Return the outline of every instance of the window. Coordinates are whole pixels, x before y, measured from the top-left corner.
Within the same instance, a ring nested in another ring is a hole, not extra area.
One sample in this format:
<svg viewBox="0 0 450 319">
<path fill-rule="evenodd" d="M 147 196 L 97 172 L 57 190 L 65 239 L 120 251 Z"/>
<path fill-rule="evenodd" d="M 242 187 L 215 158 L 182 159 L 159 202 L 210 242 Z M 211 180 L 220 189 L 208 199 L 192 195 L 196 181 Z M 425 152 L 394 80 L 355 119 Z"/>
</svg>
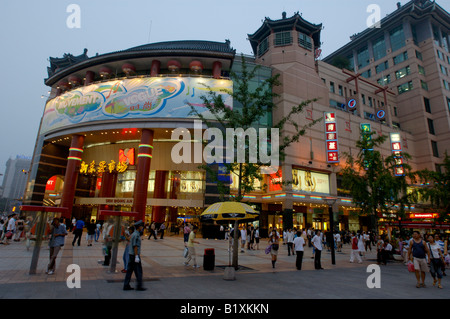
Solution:
<svg viewBox="0 0 450 319">
<path fill-rule="evenodd" d="M 399 86 L 397 86 L 398 92 L 398 94 L 401 94 L 409 91 L 413 89 L 413 85 L 412 81 L 410 81 L 408 82 L 403 84 Z"/>
<path fill-rule="evenodd" d="M 375 117 L 373 113 L 365 112 L 364 113 L 364 117 L 367 119 L 373 120 Z"/>
<path fill-rule="evenodd" d="M 403 31 L 403 25 L 401 25 L 397 27 L 390 31 L 389 36 L 390 34 L 390 39 L 392 52 L 393 52 L 401 48 L 405 45 L 405 39 Z"/>
<path fill-rule="evenodd" d="M 426 112 L 431 114 L 431 109 L 430 100 L 428 98 L 424 97 L 423 99 Z"/>
<path fill-rule="evenodd" d="M 446 100 L 447 98 L 447 105 L 450 113 L 450 98 L 447 97 Z"/>
<path fill-rule="evenodd" d="M 423 59 L 422 55 L 419 51 L 415 50 L 416 56 L 419 60 L 423 61 Z"/>
<path fill-rule="evenodd" d="M 331 93 L 335 93 L 335 87 L 334 82 L 330 82 L 330 91 Z"/>
<path fill-rule="evenodd" d="M 268 49 L 268 45 L 269 41 L 267 36 L 264 40 L 262 40 L 258 46 L 258 56 L 262 56 Z"/>
<path fill-rule="evenodd" d="M 375 67 L 376 73 L 379 73 L 389 68 L 389 64 L 388 61 L 384 61 L 386 62 L 380 64 L 376 66 Z"/>
<path fill-rule="evenodd" d="M 371 69 L 366 70 L 365 72 L 361 73 L 361 77 L 362 76 L 366 78 L 370 78 L 371 76 Z"/>
<path fill-rule="evenodd" d="M 434 24 L 432 27 L 433 34 L 433 38 L 434 42 L 437 46 L 441 46 L 441 43 L 439 34 L 439 30 Z"/>
<path fill-rule="evenodd" d="M 392 124 L 394 128 L 399 128 L 400 130 L 400 123 L 396 122 L 393 121 Z"/>
<path fill-rule="evenodd" d="M 368 97 L 369 106 L 372 107 L 373 107 L 373 105 L 372 98 L 370 97 Z"/>
<path fill-rule="evenodd" d="M 433 156 L 438 157 L 439 157 L 439 155 L 438 146 L 436 141 L 431 141 L 431 145 L 433 154 Z"/>
<path fill-rule="evenodd" d="M 398 111 L 397 107 L 393 107 L 394 116 L 398 116 Z"/>
<path fill-rule="evenodd" d="M 309 50 L 312 50 L 312 42 L 310 37 L 300 32 L 298 34 L 298 42 L 300 46 Z"/>
<path fill-rule="evenodd" d="M 441 59 L 443 61 L 445 61 L 444 56 L 444 54 L 439 50 L 437 50 L 437 54 L 440 60 Z"/>
<path fill-rule="evenodd" d="M 372 49 L 373 47 L 373 53 L 374 59 L 375 61 L 382 58 L 386 55 L 386 47 L 385 42 L 384 35 L 382 36 L 373 42 Z"/>
<path fill-rule="evenodd" d="M 450 90 L 450 86 L 448 81 L 444 80 L 443 79 L 443 84 L 446 90 Z"/>
<path fill-rule="evenodd" d="M 406 67 L 400 69 L 395 72 L 395 75 L 396 79 L 400 79 L 410 74 L 410 66 L 406 66 Z"/>
<path fill-rule="evenodd" d="M 440 65 L 440 70 L 442 74 L 447 75 L 448 75 L 448 73 L 447 68 L 442 65 Z"/>
<path fill-rule="evenodd" d="M 369 60 L 369 52 L 367 46 L 357 51 L 357 56 L 358 68 L 362 68 L 368 65 L 370 61 Z"/>
<path fill-rule="evenodd" d="M 435 133 L 434 124 L 432 119 L 427 119 L 429 132 L 430 134 L 435 135 Z"/>
<path fill-rule="evenodd" d="M 411 29 L 413 38 L 413 41 L 416 46 L 419 46 L 417 36 L 416 27 L 415 25 L 411 25 Z"/>
<path fill-rule="evenodd" d="M 366 103 L 365 95 L 363 93 L 362 96 L 362 102 L 364 106 Z"/>
<path fill-rule="evenodd" d="M 354 71 L 354 59 L 353 55 L 349 55 L 351 56 L 347 56 L 347 58 L 349 62 L 349 67 L 351 71 Z"/>
<path fill-rule="evenodd" d="M 384 86 L 390 83 L 391 81 L 390 75 L 388 75 L 386 76 L 377 80 L 378 84 Z"/>
<path fill-rule="evenodd" d="M 346 109 L 346 104 L 330 99 L 329 101 L 330 103 L 330 107 L 333 107 L 338 108 L 344 110 Z"/>
<path fill-rule="evenodd" d="M 338 87 L 338 91 L 340 96 L 343 96 L 343 88 L 340 84 Z"/>
<path fill-rule="evenodd" d="M 407 51 L 404 52 L 398 55 L 393 58 L 394 65 L 396 65 L 408 59 L 408 56 Z"/>
<path fill-rule="evenodd" d="M 281 32 L 275 33 L 274 45 L 277 46 L 282 46 L 292 44 L 293 40 L 292 41 L 291 31 L 283 31 L 285 32 Z"/>
<path fill-rule="evenodd" d="M 428 91 L 428 87 L 427 82 L 426 82 L 422 80 L 421 81 L 421 86 L 423 89 Z"/>
<path fill-rule="evenodd" d="M 425 70 L 423 66 L 419 65 L 418 66 L 418 70 L 419 74 L 423 75 L 427 75 L 425 73 Z"/>
<path fill-rule="evenodd" d="M 448 35 L 447 33 L 443 32 L 442 33 L 442 47 L 448 52 L 450 52 L 449 50 Z"/>
</svg>

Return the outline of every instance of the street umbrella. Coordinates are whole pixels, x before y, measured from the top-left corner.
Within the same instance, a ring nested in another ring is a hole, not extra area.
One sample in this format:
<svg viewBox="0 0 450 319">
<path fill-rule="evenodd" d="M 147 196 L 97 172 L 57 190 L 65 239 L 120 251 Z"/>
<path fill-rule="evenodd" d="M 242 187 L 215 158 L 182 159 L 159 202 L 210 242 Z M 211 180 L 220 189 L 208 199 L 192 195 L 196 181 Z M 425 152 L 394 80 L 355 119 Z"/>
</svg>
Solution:
<svg viewBox="0 0 450 319">
<path fill-rule="evenodd" d="M 255 211 L 252 207 L 245 203 L 228 201 L 229 202 L 219 202 L 211 205 L 202 213 L 200 217 L 202 221 L 213 220 L 217 222 L 224 221 L 237 220 L 241 222 L 245 222 L 253 220 L 259 216 L 259 212 Z"/>
<path fill-rule="evenodd" d="M 239 202 L 227 201 L 229 202 L 219 202 L 211 205 L 200 215 L 201 221 L 212 220 L 217 222 L 226 221 L 235 221 L 234 228 L 234 236 L 233 259 L 233 265 L 236 269 L 238 266 L 238 256 L 237 251 L 238 247 L 237 243 L 238 235 L 238 226 L 239 222 L 247 222 L 255 219 L 259 216 L 259 212 L 255 211 L 252 207 L 247 204 Z M 230 262 L 231 265 L 231 259 Z"/>
</svg>

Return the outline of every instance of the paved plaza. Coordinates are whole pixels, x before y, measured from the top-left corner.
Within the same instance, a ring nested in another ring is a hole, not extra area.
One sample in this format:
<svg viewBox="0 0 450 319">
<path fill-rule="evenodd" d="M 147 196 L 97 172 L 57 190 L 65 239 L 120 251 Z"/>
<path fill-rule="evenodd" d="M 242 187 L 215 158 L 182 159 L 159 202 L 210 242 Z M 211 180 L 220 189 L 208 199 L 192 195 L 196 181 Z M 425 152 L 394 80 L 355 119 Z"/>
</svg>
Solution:
<svg viewBox="0 0 450 319">
<path fill-rule="evenodd" d="M 390 262 L 385 266 L 380 266 L 380 288 L 369 288 L 366 281 L 373 272 L 368 272 L 368 266 L 376 263 L 376 255 L 374 250 L 367 252 L 362 264 L 349 263 L 350 245 L 344 245 L 343 252 L 336 252 L 336 265 L 331 265 L 331 254 L 325 249 L 322 254 L 322 265 L 325 270 L 314 270 L 311 248 L 306 245 L 302 271 L 295 270 L 295 257 L 287 255 L 287 246 L 281 245 L 275 270 L 272 268 L 270 255 L 263 253 L 268 241 L 262 239 L 259 250 L 246 251 L 239 254 L 239 264 L 243 266 L 236 273 L 236 280 L 230 281 L 224 280 L 224 266 L 229 264 L 228 241 L 217 240 L 198 238 L 200 244 L 196 245 L 197 259 L 200 268 L 187 267 L 183 265 L 183 239 L 181 235 L 167 235 L 161 240 L 143 238 L 142 256 L 145 291 L 123 291 L 122 255 L 124 250 L 124 244 L 119 245 L 117 272 L 111 273 L 108 267 L 103 266 L 102 244 L 98 241 L 88 248 L 84 235 L 80 247 L 71 245 L 73 236 L 71 232 L 66 239 L 66 244 L 58 256 L 56 273 L 52 275 L 45 274 L 49 251 L 44 241 L 42 247 L 36 275 L 29 275 L 33 245 L 28 251 L 24 241 L 13 242 L 9 245 L 0 245 L 0 299 L 181 299 L 186 300 L 205 299 L 217 301 L 231 299 L 245 300 L 294 299 L 450 299 L 450 280 L 444 276 L 442 284 L 444 289 L 433 288 L 431 275 L 427 273 L 426 288 L 416 288 L 415 276 L 407 271 L 407 267 L 401 262 Z M 72 272 L 67 272 L 67 267 L 73 263 L 81 268 L 81 288 L 68 288 L 67 281 Z M 215 269 L 207 271 L 203 269 L 203 253 L 206 248 L 213 248 L 215 252 Z"/>
</svg>

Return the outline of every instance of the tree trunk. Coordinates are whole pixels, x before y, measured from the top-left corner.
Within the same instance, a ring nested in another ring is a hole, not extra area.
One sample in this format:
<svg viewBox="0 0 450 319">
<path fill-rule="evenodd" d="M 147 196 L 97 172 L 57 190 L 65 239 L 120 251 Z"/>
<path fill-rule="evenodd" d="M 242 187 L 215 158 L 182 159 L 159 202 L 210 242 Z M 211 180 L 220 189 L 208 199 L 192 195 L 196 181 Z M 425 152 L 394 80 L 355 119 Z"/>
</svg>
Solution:
<svg viewBox="0 0 450 319">
<path fill-rule="evenodd" d="M 238 233 L 239 229 L 238 228 L 239 223 L 238 220 L 235 220 L 234 228 L 233 245 L 233 252 L 232 265 L 237 271 L 238 267 L 238 252 L 239 246 L 238 237 L 239 239 Z M 240 163 L 239 166 L 238 188 L 238 197 L 239 203 L 241 200 L 242 191 L 241 193 L 242 170 L 242 163 Z"/>
</svg>

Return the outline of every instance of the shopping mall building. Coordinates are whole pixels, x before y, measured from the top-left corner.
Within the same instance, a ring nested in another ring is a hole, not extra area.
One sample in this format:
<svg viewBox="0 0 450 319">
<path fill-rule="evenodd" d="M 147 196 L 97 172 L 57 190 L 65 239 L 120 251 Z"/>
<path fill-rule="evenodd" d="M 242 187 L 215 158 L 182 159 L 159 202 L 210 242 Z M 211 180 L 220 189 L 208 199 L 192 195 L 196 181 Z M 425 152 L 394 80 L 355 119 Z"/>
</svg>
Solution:
<svg viewBox="0 0 450 319">
<path fill-rule="evenodd" d="M 255 56 L 245 56 L 246 64 L 261 66 L 254 81 L 258 82 L 279 73 L 282 85 L 276 88 L 278 109 L 267 117 L 274 122 L 288 113 L 291 107 L 309 99 L 320 99 L 310 104 L 297 119 L 300 125 L 306 125 L 320 117 L 322 121 L 308 129 L 298 142 L 290 146 L 277 174 L 264 175 L 263 187 L 244 197 L 261 212 L 258 224 L 262 228 L 289 226 L 329 229 L 328 198 L 336 199 L 333 205 L 334 217 L 340 228 L 352 230 L 367 229 L 368 217 L 360 216 L 348 193 L 342 186 L 340 171 L 345 165 L 344 153 L 357 155 L 356 141 L 360 139 L 361 127 L 389 137 L 380 150 L 386 156 L 395 151 L 404 151 L 413 156 L 409 163 L 415 169 L 437 169 L 450 145 L 450 15 L 436 3 L 428 1 L 410 1 L 381 20 L 380 28 L 369 28 L 351 37 L 350 42 L 322 60 L 320 52 L 322 25 L 309 22 L 297 13 L 290 17 L 283 13 L 278 20 L 265 19 L 259 29 L 247 36 Z M 242 69 L 241 55 L 236 53 L 229 42 L 193 41 L 173 41 L 148 44 L 116 52 L 88 57 L 86 51 L 78 56 L 67 54 L 60 58 L 51 58 L 45 83 L 52 89 L 42 117 L 33 157 L 24 204 L 68 207 L 70 217 L 97 218 L 99 210 L 135 211 L 141 220 L 172 223 L 182 220 L 198 221 L 199 213 L 219 198 L 217 187 L 194 160 L 189 163 L 176 163 L 170 154 L 181 138 L 190 140 L 195 151 L 203 143 L 194 133 L 194 117 L 191 112 L 191 104 L 200 114 L 209 115 L 202 99 L 210 90 L 223 95 L 224 102 L 232 107 L 237 104 L 223 89 L 233 89 L 231 72 L 238 74 Z M 413 206 L 408 209 L 407 227 L 431 227 L 431 220 L 416 217 L 431 217 Z M 348 62 L 347 68 L 333 66 L 337 57 Z M 172 137 L 172 131 L 179 128 L 187 129 L 180 136 Z M 230 194 L 236 193 L 236 180 L 231 179 Z M 281 180 L 293 182 L 285 187 L 276 182 Z M 285 126 L 285 132 L 292 132 L 292 127 Z"/>
</svg>

